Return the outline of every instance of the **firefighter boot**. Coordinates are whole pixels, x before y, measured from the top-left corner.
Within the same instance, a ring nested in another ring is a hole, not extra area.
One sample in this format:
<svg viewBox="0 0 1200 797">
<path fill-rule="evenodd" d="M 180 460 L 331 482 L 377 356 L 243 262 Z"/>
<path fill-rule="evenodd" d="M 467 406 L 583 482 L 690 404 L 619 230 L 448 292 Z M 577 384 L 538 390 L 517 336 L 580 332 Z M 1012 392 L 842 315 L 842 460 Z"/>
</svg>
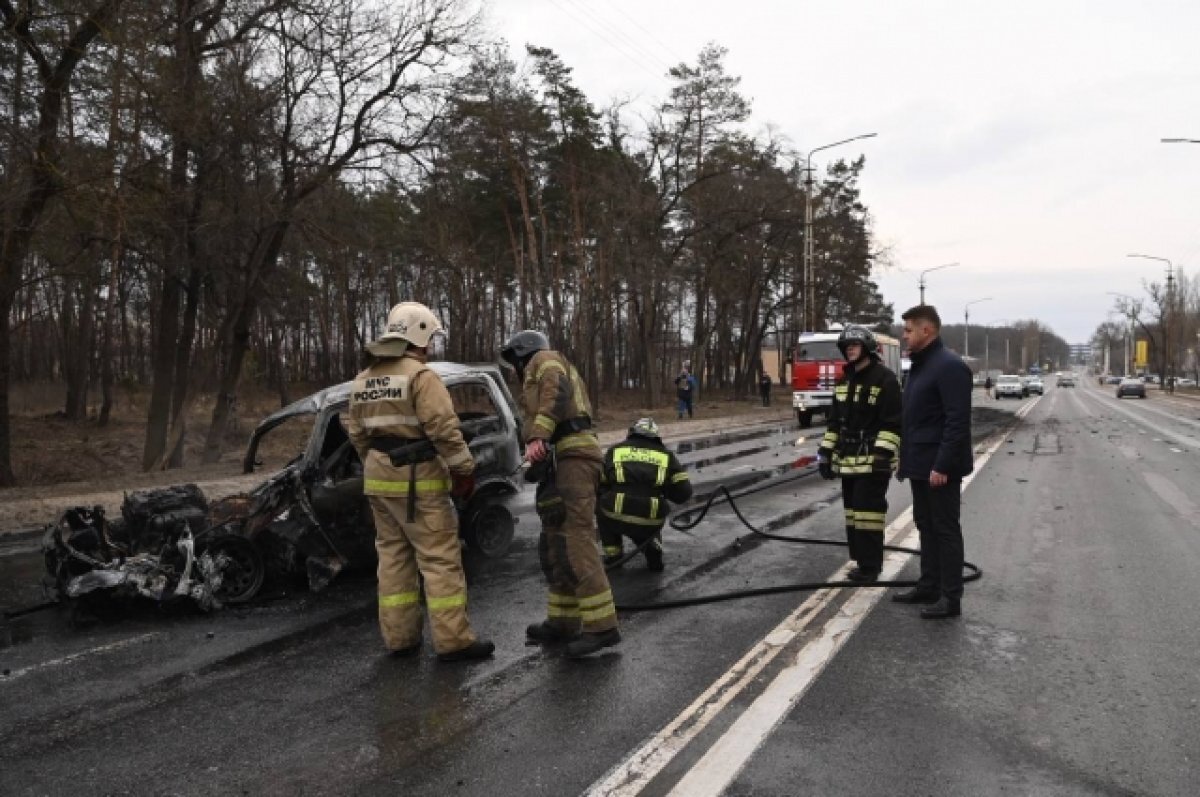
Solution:
<svg viewBox="0 0 1200 797">
<path fill-rule="evenodd" d="M 493 655 L 496 646 L 490 641 L 477 639 L 465 647 L 458 650 L 438 654 L 438 660 L 445 662 L 453 662 L 488 658 Z"/>
<path fill-rule="evenodd" d="M 856 567 L 847 572 L 847 579 L 854 582 L 863 583 L 874 583 L 878 578 L 879 574 L 879 570 L 867 570 L 860 567 Z"/>
<path fill-rule="evenodd" d="M 544 622 L 529 625 L 526 630 L 527 641 L 539 643 L 557 643 L 568 642 L 578 639 L 580 635 L 579 631 L 575 629 L 569 629 L 543 621 Z"/>
<path fill-rule="evenodd" d="M 622 640 L 618 629 L 614 628 L 605 631 L 592 633 L 582 633 L 578 639 L 568 644 L 566 652 L 567 657 L 573 659 L 583 658 L 604 648 L 618 644 Z"/>
</svg>

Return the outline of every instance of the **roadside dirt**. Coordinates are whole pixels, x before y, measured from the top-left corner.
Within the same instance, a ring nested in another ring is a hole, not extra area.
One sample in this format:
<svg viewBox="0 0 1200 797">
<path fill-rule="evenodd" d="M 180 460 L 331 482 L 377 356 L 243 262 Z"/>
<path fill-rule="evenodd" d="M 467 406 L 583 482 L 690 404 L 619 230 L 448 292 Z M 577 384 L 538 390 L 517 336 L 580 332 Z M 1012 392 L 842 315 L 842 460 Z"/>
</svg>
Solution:
<svg viewBox="0 0 1200 797">
<path fill-rule="evenodd" d="M 239 421 L 227 437 L 226 450 L 217 463 L 200 464 L 212 401 L 203 397 L 190 408 L 184 468 L 146 472 L 140 470 L 144 439 L 145 395 L 122 394 L 109 425 L 101 428 L 93 418 L 82 422 L 69 421 L 47 408 L 63 405 L 57 389 L 49 386 L 19 387 L 13 398 L 13 463 L 21 486 L 0 490 L 0 535 L 40 527 L 56 519 L 65 509 L 77 506 L 103 506 L 110 515 L 117 513 L 126 492 L 181 483 L 196 483 L 210 500 L 249 490 L 264 479 L 264 472 L 242 473 L 242 456 L 247 438 L 257 421 L 278 408 L 278 400 L 264 394 L 246 399 L 239 408 Z M 657 418 L 665 439 L 728 429 L 769 420 L 791 422 L 790 393 L 779 387 L 770 409 L 755 401 L 714 400 L 697 402 L 695 419 L 676 421 L 673 403 L 653 410 L 641 407 L 638 395 L 631 393 L 608 397 L 597 425 L 602 444 L 608 445 L 621 438 L 632 421 L 647 414 Z M 284 462 L 303 445 L 306 430 L 298 426 L 267 436 L 281 449 L 264 455 L 266 462 Z M 294 399 L 308 393 L 297 388 Z"/>
</svg>

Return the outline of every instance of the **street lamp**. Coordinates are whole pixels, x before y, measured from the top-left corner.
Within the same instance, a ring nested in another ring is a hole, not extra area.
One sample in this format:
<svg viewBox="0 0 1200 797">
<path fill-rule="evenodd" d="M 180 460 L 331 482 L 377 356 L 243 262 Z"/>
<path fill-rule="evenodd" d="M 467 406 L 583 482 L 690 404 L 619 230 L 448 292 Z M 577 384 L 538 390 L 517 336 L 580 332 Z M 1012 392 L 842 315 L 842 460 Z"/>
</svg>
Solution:
<svg viewBox="0 0 1200 797">
<path fill-rule="evenodd" d="M 925 274 L 935 271 L 947 268 L 955 267 L 961 264 L 957 262 L 947 264 L 923 270 L 920 274 L 919 283 L 920 300 L 918 304 L 925 305 Z"/>
<path fill-rule="evenodd" d="M 991 300 L 993 297 L 986 297 L 966 303 L 964 310 L 964 359 L 969 357 L 969 307 L 974 304 Z"/>
<path fill-rule="evenodd" d="M 1172 262 L 1166 258 L 1141 254 L 1130 254 L 1126 257 L 1148 259 L 1166 263 L 1168 268 L 1167 273 L 1167 289 L 1166 302 L 1162 317 L 1162 327 L 1163 341 L 1162 358 L 1163 372 L 1161 376 L 1163 383 L 1162 387 L 1166 388 L 1171 392 L 1173 369 L 1170 356 L 1170 324 L 1173 307 L 1173 288 L 1174 282 Z"/>
<path fill-rule="evenodd" d="M 992 326 L 1002 323 L 1007 327 L 1010 322 L 1006 317 L 1001 319 L 995 319 L 985 322 L 985 376 L 990 373 L 990 342 L 989 338 L 991 325 Z M 1006 348 L 1005 365 L 1001 372 L 1008 373 L 1007 363 L 1008 357 L 1008 337 L 1006 334 L 1005 339 Z"/>
<path fill-rule="evenodd" d="M 812 198 L 813 180 L 811 162 L 812 157 L 815 153 L 848 143 L 876 136 L 875 132 L 852 137 L 815 148 L 809 151 L 805 158 L 805 206 L 804 243 L 802 263 L 802 280 L 803 306 L 802 328 L 812 331 L 815 327 L 815 303 L 812 290 L 815 286 L 814 276 L 812 272 L 813 246 L 812 228 L 813 224 L 813 207 Z"/>
</svg>

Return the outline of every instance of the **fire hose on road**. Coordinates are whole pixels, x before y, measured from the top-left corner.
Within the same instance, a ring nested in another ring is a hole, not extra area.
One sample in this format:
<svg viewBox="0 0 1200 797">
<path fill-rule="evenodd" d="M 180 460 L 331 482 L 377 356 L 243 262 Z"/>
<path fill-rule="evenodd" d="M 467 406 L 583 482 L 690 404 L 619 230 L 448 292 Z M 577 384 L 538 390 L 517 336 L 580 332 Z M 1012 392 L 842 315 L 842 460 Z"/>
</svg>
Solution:
<svg viewBox="0 0 1200 797">
<path fill-rule="evenodd" d="M 827 589 L 892 587 L 915 587 L 918 582 L 911 580 L 878 580 L 870 582 L 840 580 L 784 584 L 640 604 L 617 604 L 617 610 L 631 613 L 680 608 L 760 596 Z M 750 523 L 742 513 L 735 500 L 775 487 L 811 476 L 814 471 L 807 471 L 791 477 L 769 480 L 765 483 L 733 493 L 723 485 L 717 488 L 703 504 L 679 513 L 668 522 L 674 530 L 686 533 L 701 523 L 713 506 L 719 503 L 728 503 L 738 520 L 754 535 L 768 540 L 802 544 L 848 547 L 848 542 L 828 539 L 779 535 L 761 530 Z M 638 555 L 652 541 L 652 537 L 627 554 L 612 562 L 606 569 L 616 568 Z M 979 580 L 983 571 L 974 563 L 964 562 L 964 582 Z M 914 554 L 920 554 L 919 549 L 885 544 L 883 550 Z M 740 537 L 732 545 L 741 546 Z"/>
</svg>

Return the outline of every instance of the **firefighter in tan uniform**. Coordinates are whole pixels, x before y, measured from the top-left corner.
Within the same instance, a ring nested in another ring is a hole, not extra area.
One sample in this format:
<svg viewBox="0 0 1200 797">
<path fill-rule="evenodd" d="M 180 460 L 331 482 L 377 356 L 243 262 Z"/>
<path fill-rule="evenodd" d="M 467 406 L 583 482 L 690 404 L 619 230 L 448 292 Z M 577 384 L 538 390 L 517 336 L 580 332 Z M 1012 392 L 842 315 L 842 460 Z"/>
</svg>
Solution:
<svg viewBox="0 0 1200 797">
<path fill-rule="evenodd" d="M 385 333 L 366 347 L 376 360 L 353 380 L 346 429 L 364 464 L 364 490 L 373 511 L 378 559 L 378 618 L 386 647 L 397 656 L 416 655 L 422 644 L 421 576 L 424 580 L 424 598 L 435 649 L 440 661 L 488 658 L 494 652 L 493 642 L 477 639 L 468 621 L 466 581 L 462 567 L 457 515 L 451 496 L 468 498 L 474 488 L 474 462 L 461 433 L 452 400 L 439 376 L 426 365 L 427 350 L 434 335 L 445 335 L 439 321 L 427 307 L 415 302 L 402 302 L 390 310 Z"/>
<path fill-rule="evenodd" d="M 573 366 L 560 354 L 550 350 L 548 339 L 540 332 L 528 330 L 515 334 L 502 348 L 501 357 L 515 368 L 522 385 L 522 408 L 525 418 L 526 458 L 531 464 L 531 472 L 541 472 L 536 495 L 537 510 L 542 523 L 538 552 L 548 585 L 547 620 L 527 627 L 527 637 L 536 642 L 567 642 L 567 657 L 580 658 L 620 642 L 615 605 L 596 542 L 594 511 L 603 455 L 591 426 L 591 413 L 586 387 Z"/>
</svg>

